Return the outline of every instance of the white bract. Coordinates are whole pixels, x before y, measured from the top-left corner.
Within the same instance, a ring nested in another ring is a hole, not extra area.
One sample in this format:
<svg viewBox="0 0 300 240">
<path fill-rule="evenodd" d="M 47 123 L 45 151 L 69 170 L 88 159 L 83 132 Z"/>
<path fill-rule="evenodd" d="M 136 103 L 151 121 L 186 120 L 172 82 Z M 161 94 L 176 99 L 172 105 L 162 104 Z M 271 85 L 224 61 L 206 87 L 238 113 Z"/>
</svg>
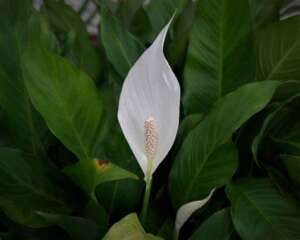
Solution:
<svg viewBox="0 0 300 240">
<path fill-rule="evenodd" d="M 175 139 L 178 127 L 179 121 L 180 93 L 180 87 L 177 79 L 166 59 L 163 52 L 164 42 L 171 20 L 163 29 L 152 44 L 141 56 L 130 70 L 124 82 L 120 96 L 118 114 L 118 119 L 124 134 L 137 160 L 145 175 L 152 175 L 169 151 Z"/>
<path fill-rule="evenodd" d="M 195 201 L 191 202 L 185 204 L 179 208 L 176 215 L 175 226 L 175 239 L 178 239 L 179 233 L 179 232 L 181 228 L 194 212 L 204 206 L 211 198 L 215 190 L 214 188 L 207 197 L 202 200 Z"/>
</svg>

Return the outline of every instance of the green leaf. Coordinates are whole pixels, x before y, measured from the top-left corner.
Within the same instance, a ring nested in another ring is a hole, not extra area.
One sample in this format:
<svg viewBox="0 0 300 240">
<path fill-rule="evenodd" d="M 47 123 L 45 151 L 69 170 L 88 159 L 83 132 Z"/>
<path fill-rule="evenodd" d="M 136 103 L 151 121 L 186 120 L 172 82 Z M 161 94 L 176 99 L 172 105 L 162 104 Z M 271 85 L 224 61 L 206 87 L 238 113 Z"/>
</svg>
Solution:
<svg viewBox="0 0 300 240">
<path fill-rule="evenodd" d="M 99 184 L 96 189 L 96 195 L 99 202 L 105 209 L 111 219 L 119 219 L 124 216 L 128 214 L 137 210 L 142 199 L 142 195 L 144 188 L 144 181 L 140 180 L 133 179 L 124 179 L 106 182 Z"/>
<path fill-rule="evenodd" d="M 38 212 L 38 215 L 46 222 L 50 225 L 57 225 L 68 233 L 72 240 L 81 240 L 86 239 L 91 240 L 95 240 L 99 239 L 101 231 L 101 228 L 100 228 L 92 221 L 91 220 L 79 217 L 75 217 L 66 215 L 57 214 L 53 214 L 42 212 Z"/>
<path fill-rule="evenodd" d="M 201 114 L 192 114 L 187 116 L 186 116 L 180 124 L 177 135 L 175 144 L 176 148 L 180 147 L 184 140 L 193 129 L 200 123 L 203 118 L 203 115 Z"/>
<path fill-rule="evenodd" d="M 14 0 L 10 1 L 1 1 L 0 4 L 0 103 L 3 113 L 3 118 L 2 123 L 4 128 L 8 131 L 9 143 L 7 145 L 19 148 L 36 156 L 40 154 L 43 150 L 39 137 L 39 127 L 43 128 L 42 120 L 32 106 L 26 90 L 21 68 L 21 55 L 23 43 L 25 40 L 25 35 L 27 28 L 28 20 L 30 16 L 31 9 L 28 1 L 19 1 Z"/>
<path fill-rule="evenodd" d="M 90 160 L 88 161 L 81 161 L 73 165 L 64 168 L 64 172 L 89 195 L 93 196 L 96 186 L 102 183 L 117 180 L 128 178 L 138 179 L 137 176 L 109 162 L 103 160 L 97 159 Z"/>
<path fill-rule="evenodd" d="M 168 23 L 171 18 L 175 13 L 179 15 L 182 12 L 188 1 L 189 0 L 163 0 L 165 1 L 157 0 L 153 0 L 149 2 L 149 4 L 145 6 L 146 13 L 148 14 L 152 26 L 154 33 L 153 31 L 154 36 L 158 34 L 164 26 Z"/>
<path fill-rule="evenodd" d="M 281 138 L 272 138 L 273 141 L 278 145 L 279 145 L 279 148 L 286 153 L 293 154 L 300 154 L 300 132 L 297 128 L 295 131 L 295 132 L 287 134 L 288 135 Z M 296 127 L 300 128 L 299 127 L 300 122 L 298 122 Z"/>
<path fill-rule="evenodd" d="M 295 126 L 297 126 L 298 119 L 297 114 L 300 102 L 300 94 L 295 95 L 290 97 L 290 98 L 283 102 L 265 118 L 262 126 L 259 132 L 255 137 L 251 146 L 253 157 L 257 164 L 258 164 L 257 154 L 262 145 L 264 141 L 268 136 L 274 139 L 276 136 L 277 142 L 283 141 L 282 137 L 287 137 L 287 135 L 290 131 L 294 132 Z"/>
<path fill-rule="evenodd" d="M 284 0 L 249 0 L 249 5 L 250 5 L 252 18 L 254 29 L 262 28 L 263 27 L 273 22 L 279 21 L 280 19 L 280 11 L 283 1 Z"/>
<path fill-rule="evenodd" d="M 231 209 L 231 213 L 234 225 L 241 238 L 245 240 L 263 240 L 267 239 L 278 240 L 294 240 L 300 238 L 300 231 L 299 227 L 300 221 L 300 206 L 296 201 L 280 194 L 271 184 L 269 180 L 265 179 L 250 179 L 243 179 L 228 186 L 227 193 L 232 205 Z"/>
<path fill-rule="evenodd" d="M 21 27 L 25 23 L 32 12 L 32 1 L 28 0 L 21 1 L 15 0 L 8 1 L 2 0 L 0 2 L 0 19 L 1 19 L 0 23 L 2 27 L 4 23 L 6 26 L 15 27 Z"/>
<path fill-rule="evenodd" d="M 174 67 L 181 69 L 185 62 L 186 58 L 185 59 L 191 30 L 195 21 L 198 3 L 198 1 L 188 1 L 185 8 L 183 9 L 181 14 L 174 20 L 175 23 L 173 29 L 172 40 L 167 47 L 167 59 L 174 70 Z"/>
<path fill-rule="evenodd" d="M 296 184 L 300 186 L 300 174 L 299 176 L 300 168 L 300 156 L 290 155 L 286 154 L 282 154 L 284 155 L 281 155 L 281 159 L 286 168 L 287 171 L 290 177 Z"/>
<path fill-rule="evenodd" d="M 198 6 L 197 18 L 190 34 L 190 41 L 184 73 L 184 90 L 183 103 L 185 112 L 190 113 L 202 112 L 204 113 L 208 112 L 214 103 L 221 97 L 245 83 L 253 80 L 255 71 L 255 63 L 251 22 L 249 5 L 247 1 L 233 0 L 203 0 Z"/>
<path fill-rule="evenodd" d="M 232 240 L 237 239 L 236 236 L 235 232 L 231 219 L 230 213 L 230 209 L 226 208 L 215 213 L 202 224 L 193 234 L 190 239 L 191 240 L 208 240 L 206 239 L 213 240 Z"/>
<path fill-rule="evenodd" d="M 152 28 L 150 20 L 143 6 L 141 6 L 136 12 L 132 19 L 131 23 L 129 27 L 130 32 L 131 32 L 140 39 L 142 43 L 149 43 L 153 39 Z"/>
<path fill-rule="evenodd" d="M 102 102 L 99 94 L 92 80 L 84 73 L 78 70 L 72 65 L 64 59 L 36 46 L 29 46 L 22 59 L 25 79 L 27 88 L 34 106 L 38 110 L 45 120 L 47 125 L 57 138 L 71 151 L 81 160 L 89 160 L 95 158 L 101 132 L 102 106 Z"/>
<path fill-rule="evenodd" d="M 300 24 L 300 17 L 294 17 L 286 20 L 275 23 L 262 30 L 258 33 L 257 40 L 258 71 L 257 76 L 257 80 L 279 80 L 283 81 L 290 80 L 300 80 L 300 72 L 299 68 L 300 60 L 299 54 L 300 56 L 300 34 L 299 30 Z"/>
<path fill-rule="evenodd" d="M 143 0 L 128 0 L 124 1 L 120 1 L 120 5 L 119 5 L 117 13 L 118 17 L 123 24 L 128 28 L 130 26 L 135 15 L 140 8 L 142 8 L 143 2 Z"/>
<path fill-rule="evenodd" d="M 102 67 L 102 63 L 100 55 L 92 44 L 90 37 L 86 31 L 85 24 L 81 20 L 80 15 L 75 12 L 70 6 L 66 4 L 62 1 L 45 0 L 42 10 L 42 14 L 45 16 L 55 32 L 62 34 L 64 34 L 67 39 L 66 41 L 68 45 L 65 52 L 66 56 L 77 66 L 81 69 L 87 72 L 93 78 L 97 77 Z"/>
<path fill-rule="evenodd" d="M 43 211 L 51 213 L 68 213 L 69 211 L 56 189 L 42 173 L 37 171 L 28 164 L 21 152 L 17 150 L 6 148 L 0 148 L 0 208 L 12 219 L 16 222 L 32 227 L 38 227 L 47 226 L 48 224 L 41 219 L 36 213 L 39 211 Z"/>
<path fill-rule="evenodd" d="M 119 240 L 121 239 L 128 240 L 158 240 L 162 238 L 156 237 L 151 234 L 146 233 L 139 221 L 138 216 L 134 213 L 128 215 L 113 225 L 109 231 L 102 240 Z"/>
<path fill-rule="evenodd" d="M 125 29 L 118 20 L 118 19 L 111 15 L 107 9 L 103 9 L 101 12 L 101 30 L 102 44 L 103 44 L 108 58 L 118 73 L 124 78 L 128 72 L 131 67 L 142 53 L 144 49 L 142 45 L 137 38 L 136 38 Z"/>
<path fill-rule="evenodd" d="M 173 202 L 176 208 L 181 206 L 186 203 L 198 200 L 201 200 L 208 196 L 211 190 L 216 187 L 220 187 L 228 182 L 236 170 L 238 161 L 237 150 L 233 144 L 225 144 L 218 147 L 210 154 L 204 156 L 204 153 L 196 152 L 196 147 L 202 148 L 203 143 L 196 138 L 195 138 L 195 133 L 192 132 L 184 143 L 177 156 L 170 175 L 170 189 Z M 194 153 L 197 157 L 189 159 Z M 184 159 L 191 162 L 183 163 Z"/>
<path fill-rule="evenodd" d="M 222 145 L 229 140 L 234 132 L 245 122 L 252 116 L 264 108 L 270 100 L 279 83 L 274 81 L 261 82 L 248 84 L 229 94 L 218 101 L 208 115 L 200 123 L 195 129 L 193 129 L 185 140 L 175 159 L 170 175 L 170 189 L 173 203 L 178 207 L 188 202 L 201 199 L 208 195 L 213 188 L 221 186 L 227 182 L 234 173 L 236 166 L 236 156 L 235 149 L 231 146 Z"/>
</svg>

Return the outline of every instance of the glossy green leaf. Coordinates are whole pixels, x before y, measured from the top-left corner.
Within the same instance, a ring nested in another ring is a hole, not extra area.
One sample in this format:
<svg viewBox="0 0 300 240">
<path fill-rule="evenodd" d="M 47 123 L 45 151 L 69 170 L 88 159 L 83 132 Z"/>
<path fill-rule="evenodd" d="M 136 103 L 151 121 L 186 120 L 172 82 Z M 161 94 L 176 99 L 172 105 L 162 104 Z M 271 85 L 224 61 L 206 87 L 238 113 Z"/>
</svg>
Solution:
<svg viewBox="0 0 300 240">
<path fill-rule="evenodd" d="M 133 179 L 124 179 L 113 181 L 105 182 L 98 185 L 96 189 L 96 195 L 99 202 L 105 209 L 111 219 L 119 219 L 124 216 L 128 214 L 137 210 L 139 206 L 142 199 L 142 195 L 144 190 L 144 182 L 141 180 Z"/>
<path fill-rule="evenodd" d="M 165 1 L 157 0 L 153 0 L 149 2 L 149 4 L 145 6 L 146 13 L 148 14 L 154 33 L 154 35 L 158 34 L 162 28 L 166 25 L 174 14 L 179 14 L 182 12 L 188 1 L 186 0 L 163 0 Z"/>
<path fill-rule="evenodd" d="M 73 165 L 65 167 L 64 171 L 67 175 L 89 195 L 94 195 L 94 193 L 96 186 L 102 183 L 122 179 L 129 178 L 138 179 L 137 176 L 111 163 L 104 160 L 97 159 L 93 159 L 88 161 L 81 161 Z"/>
<path fill-rule="evenodd" d="M 191 30 L 195 21 L 198 3 L 198 1 L 188 1 L 185 8 L 183 9 L 181 14 L 176 15 L 178 19 L 175 19 L 175 23 L 173 28 L 173 32 L 172 39 L 167 47 L 167 57 L 170 64 L 172 68 L 176 67 L 182 70 L 182 66 L 184 65 L 186 58 L 185 59 Z"/>
<path fill-rule="evenodd" d="M 25 155 L 21 152 L 17 150 L 6 148 L 0 148 L 0 207 L 10 218 L 19 223 L 32 227 L 38 227 L 47 226 L 48 224 L 41 219 L 36 213 L 38 211 L 43 211 L 51 213 L 67 213 L 69 211 L 58 192 L 55 188 L 43 174 L 30 166 L 30 164 L 24 159 Z"/>
<path fill-rule="evenodd" d="M 283 137 L 287 138 L 290 131 L 293 133 L 296 128 L 298 120 L 297 113 L 300 102 L 300 95 L 298 94 L 291 97 L 283 102 L 270 113 L 267 116 L 264 120 L 263 124 L 260 130 L 254 139 L 251 147 L 253 156 L 257 164 L 258 162 L 257 155 L 259 150 L 262 146 L 264 141 L 266 137 L 276 138 L 278 143 L 280 140 L 283 144 Z M 288 140 L 285 141 L 288 142 Z M 300 145 L 299 148 L 300 150 Z"/>
<path fill-rule="evenodd" d="M 283 0 L 248 0 L 250 6 L 253 24 L 253 25 L 255 29 L 261 28 L 273 22 L 279 21 L 280 19 L 280 9 L 282 6 Z"/>
<path fill-rule="evenodd" d="M 300 154 L 300 133 L 298 129 L 300 122 L 298 122 L 297 126 L 297 130 L 295 130 L 295 132 L 290 133 L 285 136 L 281 138 L 272 138 L 273 141 L 278 145 L 280 149 L 286 153 L 291 154 Z"/>
<path fill-rule="evenodd" d="M 71 238 L 73 240 L 81 240 L 86 239 L 91 240 L 95 240 L 99 239 L 101 231 L 104 231 L 101 228 L 92 221 L 84 218 L 78 217 L 69 216 L 67 215 L 53 214 L 42 212 L 38 212 L 38 215 L 46 222 L 50 225 L 56 225 L 66 231 Z"/>
<path fill-rule="evenodd" d="M 281 21 L 280 21 L 271 25 L 266 28 L 261 30 L 257 37 L 257 45 L 258 67 L 257 80 L 279 80 L 283 81 L 290 80 L 300 80 L 300 72 L 299 68 L 300 60 L 299 54 L 300 56 L 300 34 L 299 30 L 300 24 L 300 17 L 296 17 Z"/>
<path fill-rule="evenodd" d="M 67 42 L 67 46 L 65 46 L 65 55 L 77 66 L 88 73 L 93 78 L 97 77 L 102 67 L 101 56 L 94 46 L 92 44 L 90 37 L 86 31 L 85 24 L 81 20 L 80 15 L 75 12 L 70 6 L 66 4 L 61 0 L 57 1 L 49 0 L 45 0 L 42 10 L 43 15 L 45 16 L 55 32 L 63 34 L 66 39 L 65 42 Z"/>
<path fill-rule="evenodd" d="M 203 118 L 203 115 L 201 114 L 192 114 L 185 117 L 180 124 L 177 134 L 175 145 L 176 149 L 180 147 L 184 140 L 193 129 L 200 123 Z"/>
<path fill-rule="evenodd" d="M 151 234 L 146 233 L 139 221 L 138 216 L 134 213 L 128 215 L 122 219 L 118 222 L 114 224 L 108 232 L 103 239 L 104 240 L 118 240 L 122 239 L 127 240 L 158 240 L 162 238 L 156 237 Z"/>
<path fill-rule="evenodd" d="M 221 240 L 219 239 L 226 240 L 233 240 L 237 239 L 236 235 L 231 219 L 230 213 L 230 209 L 227 208 L 219 211 L 215 213 L 202 224 L 200 226 L 191 237 L 190 240 Z"/>
<path fill-rule="evenodd" d="M 131 24 L 134 17 L 137 12 L 143 5 L 143 0 L 128 0 L 124 1 L 120 1 L 120 4 L 118 10 L 117 15 L 121 22 L 128 28 Z"/>
<path fill-rule="evenodd" d="M 171 183 L 170 188 L 173 203 L 177 208 L 187 203 L 194 201 L 201 200 L 207 197 L 212 189 L 226 184 L 234 173 L 237 167 L 237 150 L 233 144 L 225 144 L 218 147 L 212 153 L 207 156 L 202 156 L 198 155 L 198 157 L 190 160 L 192 162 L 190 163 L 183 164 L 179 161 L 183 161 L 184 157 L 195 153 L 193 152 L 196 146 L 201 146 L 201 142 L 197 141 L 197 145 L 194 145 L 189 142 L 189 153 L 187 152 L 186 145 L 188 141 L 191 141 L 192 137 L 194 133 L 191 134 L 184 143 L 176 159 L 170 175 L 170 179 Z M 178 186 L 182 187 L 180 192 Z M 194 144 L 196 139 L 194 137 L 193 140 Z M 180 170 L 178 168 L 181 163 Z"/>
<path fill-rule="evenodd" d="M 34 106 L 38 110 L 45 120 L 47 125 L 57 138 L 71 151 L 81 160 L 89 160 L 97 157 L 95 153 L 99 144 L 102 114 L 102 102 L 95 86 L 91 79 L 84 73 L 78 70 L 72 65 L 64 59 L 36 46 L 29 46 L 22 59 L 27 88 Z"/>
<path fill-rule="evenodd" d="M 199 112 L 207 113 L 215 102 L 223 96 L 233 90 L 245 83 L 253 81 L 255 70 L 255 63 L 252 32 L 249 6 L 247 1 L 233 0 L 205 0 L 198 4 L 198 8 L 197 17 L 190 35 L 190 42 L 184 72 L 184 82 L 183 86 L 184 90 L 183 102 L 186 113 L 194 113 Z"/>
<path fill-rule="evenodd" d="M 133 18 L 129 27 L 130 32 L 131 32 L 140 39 L 142 43 L 148 43 L 153 39 L 153 35 L 152 26 L 149 18 L 143 6 L 141 6 L 136 12 Z"/>
<path fill-rule="evenodd" d="M 283 154 L 282 156 L 281 154 L 281 159 L 286 168 L 287 172 L 290 177 L 296 184 L 300 186 L 300 174 L 299 176 L 300 168 L 300 156 L 291 155 Z"/>
<path fill-rule="evenodd" d="M 42 145 L 39 138 L 39 126 L 42 127 L 41 119 L 32 106 L 26 90 L 21 68 L 21 55 L 23 43 L 25 40 L 25 33 L 30 15 L 31 9 L 28 1 L 13 1 L 1 1 L 0 4 L 0 103 L 2 110 L 3 118 L 2 123 L 8 133 L 10 146 L 17 147 L 27 152 L 37 156 L 42 152 Z M 14 14 L 12 14 L 12 9 L 14 9 Z"/>
<path fill-rule="evenodd" d="M 294 240 L 300 238 L 300 231 L 299 227 L 300 221 L 300 207 L 298 202 L 280 194 L 276 188 L 266 179 L 253 179 L 250 178 L 241 180 L 228 186 L 227 193 L 232 205 L 231 209 L 231 213 L 234 225 L 241 238 L 245 240 L 254 240 L 252 239 L 263 240 L 269 239 L 276 240 Z"/>
<path fill-rule="evenodd" d="M 117 72 L 124 78 L 125 78 L 129 70 L 141 54 L 144 49 L 142 45 L 136 37 L 135 37 L 124 28 L 121 23 L 116 17 L 112 16 L 106 8 L 101 11 L 101 33 L 102 43 L 105 49 L 106 53 L 109 60 L 113 65 Z"/>
<path fill-rule="evenodd" d="M 271 99 L 275 90 L 280 83 L 273 81 L 267 81 L 265 82 L 253 83 L 243 86 L 219 100 L 211 111 L 199 124 L 195 129 L 193 129 L 185 140 L 176 158 L 170 174 L 170 188 L 172 200 L 176 207 L 178 207 L 188 202 L 201 199 L 208 195 L 213 188 L 221 186 L 228 181 L 235 171 L 236 165 L 236 155 L 234 147 L 227 147 L 223 144 L 229 140 L 234 132 L 253 115 L 263 109 Z"/>
</svg>

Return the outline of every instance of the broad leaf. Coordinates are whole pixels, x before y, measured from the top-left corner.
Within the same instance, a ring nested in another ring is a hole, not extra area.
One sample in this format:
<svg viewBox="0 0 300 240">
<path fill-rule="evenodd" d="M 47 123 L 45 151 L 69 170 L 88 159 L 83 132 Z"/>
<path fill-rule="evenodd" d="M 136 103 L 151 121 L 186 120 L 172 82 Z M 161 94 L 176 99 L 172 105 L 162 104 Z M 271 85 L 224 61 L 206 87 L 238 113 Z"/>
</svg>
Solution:
<svg viewBox="0 0 300 240">
<path fill-rule="evenodd" d="M 231 213 L 234 225 L 241 238 L 245 240 L 264 240 L 268 239 L 277 240 L 294 240 L 300 238 L 300 231 L 299 227 L 300 221 L 300 208 L 299 203 L 279 193 L 271 184 L 268 179 L 250 179 L 241 180 L 228 186 L 227 193 L 232 205 L 231 209 Z"/>
<path fill-rule="evenodd" d="M 74 165 L 69 166 L 64 169 L 64 172 L 78 185 L 89 195 L 93 196 L 96 186 L 102 183 L 126 178 L 130 178 L 137 179 L 137 176 L 111 163 L 104 160 L 96 159 L 89 159 L 89 161 L 81 161 Z"/>
<path fill-rule="evenodd" d="M 136 38 L 126 30 L 118 20 L 118 19 L 111 15 L 107 9 L 103 9 L 101 13 L 101 32 L 102 44 L 103 44 L 108 58 L 115 68 L 120 75 L 124 78 L 127 74 L 129 70 L 144 50 L 142 45 L 137 38 Z"/>
<path fill-rule="evenodd" d="M 237 239 L 233 225 L 231 219 L 230 213 L 230 209 L 227 208 L 219 211 L 215 213 L 202 224 L 193 234 L 190 239 L 191 240 L 221 240 L 219 239 L 226 240 L 233 240 Z"/>
<path fill-rule="evenodd" d="M 130 26 L 135 15 L 140 8 L 142 8 L 143 4 L 143 0 L 127 0 L 125 1 L 120 1 L 120 4 L 117 13 L 118 17 L 121 21 L 127 28 Z"/>
<path fill-rule="evenodd" d="M 197 17 L 190 35 L 190 41 L 184 73 L 184 94 L 183 101 L 185 112 L 189 113 L 202 112 L 207 113 L 214 103 L 221 97 L 245 83 L 253 80 L 255 71 L 254 67 L 255 63 L 250 13 L 249 5 L 247 1 L 233 0 L 203 0 L 198 6 Z"/>
<path fill-rule="evenodd" d="M 29 19 L 31 10 L 30 6 L 31 2 L 25 0 L 23 1 L 13 1 L 1 1 L 0 4 L 0 102 L 3 112 L 3 118 L 2 123 L 9 134 L 10 145 L 21 149 L 36 156 L 42 152 L 42 146 L 39 137 L 39 126 L 42 129 L 41 119 L 33 108 L 27 93 L 21 69 L 21 54 L 23 43 L 25 40 L 25 30 L 27 30 L 28 19 Z"/>
<path fill-rule="evenodd" d="M 193 129 L 200 123 L 203 118 L 203 115 L 201 114 L 192 114 L 185 117 L 180 124 L 177 134 L 176 140 L 175 143 L 175 149 L 177 149 L 180 147 L 184 140 Z"/>
<path fill-rule="evenodd" d="M 78 217 L 69 216 L 67 215 L 53 214 L 42 212 L 38 212 L 38 215 L 46 222 L 50 225 L 56 225 L 66 231 L 71 238 L 73 240 L 81 240 L 85 239 L 92 240 L 98 240 L 101 235 L 101 228 L 92 221 L 84 218 Z"/>
<path fill-rule="evenodd" d="M 84 73 L 78 70 L 64 59 L 36 46 L 30 46 L 26 51 L 22 59 L 27 88 L 34 106 L 41 114 L 45 120 L 49 128 L 60 141 L 81 160 L 89 160 L 97 157 L 95 153 L 100 139 L 100 133 L 102 114 L 102 102 L 95 86 L 91 79 Z"/>
<path fill-rule="evenodd" d="M 177 18 L 174 25 L 173 30 L 172 40 L 169 44 L 167 48 L 167 54 L 170 64 L 173 68 L 176 67 L 181 70 L 185 62 L 186 58 L 185 58 L 189 40 L 191 30 L 193 25 L 195 21 L 198 3 L 198 1 L 188 1 L 185 8 L 183 9 L 181 14 Z"/>
<path fill-rule="evenodd" d="M 300 121 L 298 121 L 295 127 L 297 130 L 294 131 L 296 132 L 290 132 L 281 138 L 272 138 L 273 141 L 279 146 L 280 150 L 284 151 L 285 153 L 292 154 L 296 154 L 296 155 L 300 154 L 300 133 L 298 129 L 300 124 Z"/>
<path fill-rule="evenodd" d="M 51 213 L 66 213 L 69 211 L 62 199 L 54 187 L 43 174 L 37 171 L 30 166 L 20 151 L 7 148 L 0 148 L 0 207 L 10 218 L 19 223 L 32 227 L 37 227 L 48 226 L 47 222 L 43 221 L 36 213 L 38 211 L 43 211 Z"/>
<path fill-rule="evenodd" d="M 102 240 L 118 240 L 122 239 L 127 240 L 125 239 L 148 240 L 158 240 L 162 238 L 156 237 L 151 234 L 146 233 L 139 221 L 139 220 L 136 214 L 130 214 L 125 217 L 118 222 L 113 225 L 109 231 Z"/>
<path fill-rule="evenodd" d="M 280 21 L 271 25 L 266 28 L 261 30 L 257 37 L 257 45 L 258 67 L 257 80 L 279 80 L 283 81 L 290 80 L 300 80 L 300 72 L 299 68 L 300 60 L 300 34 L 299 30 L 300 24 L 300 17 L 296 17 L 281 21 Z"/>
<path fill-rule="evenodd" d="M 165 1 L 157 0 L 153 0 L 149 2 L 149 4 L 145 6 L 145 9 L 148 15 L 155 35 L 159 33 L 162 28 L 167 24 L 170 19 L 175 13 L 179 15 L 182 12 L 188 1 L 186 0 L 163 0 Z"/>
<path fill-rule="evenodd" d="M 297 114 L 300 102 L 300 95 L 298 94 L 291 97 L 285 101 L 279 104 L 279 106 L 269 114 L 267 116 L 264 120 L 263 124 L 260 130 L 254 139 L 251 147 L 253 156 L 258 165 L 258 161 L 257 157 L 259 149 L 262 147 L 264 141 L 266 137 L 276 138 L 278 143 L 279 142 L 283 143 L 284 138 L 287 140 L 284 142 L 289 142 L 288 139 L 290 130 L 293 134 L 295 129 L 297 129 L 297 125 L 298 119 Z M 290 140 L 291 143 L 294 140 Z M 299 148 L 300 150 L 300 145 Z"/>
<path fill-rule="evenodd" d="M 185 140 L 176 158 L 170 174 L 170 189 L 173 203 L 178 207 L 188 202 L 203 199 L 215 187 L 223 186 L 228 181 L 235 171 L 237 163 L 235 147 L 231 146 L 222 145 L 229 140 L 231 136 L 245 121 L 265 107 L 270 100 L 279 83 L 272 81 L 248 84 L 229 94 L 219 100 L 209 114 L 199 124 L 195 129 L 193 129 Z"/>
<path fill-rule="evenodd" d="M 93 78 L 97 77 L 102 67 L 101 56 L 92 44 L 91 40 L 85 28 L 85 24 L 81 20 L 80 15 L 75 12 L 71 7 L 66 4 L 61 0 L 57 1 L 49 0 L 45 0 L 42 10 L 43 14 L 51 25 L 54 31 L 60 34 L 64 34 L 66 44 L 65 49 L 65 53 L 68 58 L 77 66 L 88 73 Z"/>
<path fill-rule="evenodd" d="M 282 5 L 283 1 L 284 0 L 248 0 L 251 10 L 252 19 L 253 23 L 253 27 L 256 29 L 261 28 L 273 22 L 279 21 L 280 19 L 280 9 Z"/>
<path fill-rule="evenodd" d="M 300 186 L 300 178 L 299 174 L 300 170 L 300 156 L 291 155 L 283 154 L 285 155 L 281 155 L 281 159 L 286 168 L 287 172 L 290 177 L 296 184 Z"/>
<path fill-rule="evenodd" d="M 226 184 L 234 173 L 237 167 L 237 150 L 233 144 L 225 144 L 217 147 L 211 154 L 200 156 L 205 153 L 195 153 L 196 148 L 202 145 L 201 141 L 197 140 L 197 145 L 192 145 L 196 143 L 195 134 L 192 132 L 184 143 L 176 159 L 170 175 L 170 183 L 171 181 L 170 189 L 173 203 L 176 207 L 180 207 L 191 202 L 198 201 L 206 198 L 212 189 Z M 194 154 L 198 157 L 189 159 L 190 163 L 183 163 L 184 156 L 189 157 Z M 187 149 L 187 143 L 189 143 L 189 147 Z M 221 168 L 217 166 L 223 166 Z"/>
<path fill-rule="evenodd" d="M 112 181 L 107 181 L 98 185 L 96 189 L 96 195 L 99 202 L 105 209 L 109 216 L 111 220 L 114 219 L 119 219 L 124 216 L 128 214 L 137 210 L 142 199 L 142 195 L 144 188 L 144 181 L 135 179 L 134 178 L 130 179 L 124 179 Z"/>
</svg>

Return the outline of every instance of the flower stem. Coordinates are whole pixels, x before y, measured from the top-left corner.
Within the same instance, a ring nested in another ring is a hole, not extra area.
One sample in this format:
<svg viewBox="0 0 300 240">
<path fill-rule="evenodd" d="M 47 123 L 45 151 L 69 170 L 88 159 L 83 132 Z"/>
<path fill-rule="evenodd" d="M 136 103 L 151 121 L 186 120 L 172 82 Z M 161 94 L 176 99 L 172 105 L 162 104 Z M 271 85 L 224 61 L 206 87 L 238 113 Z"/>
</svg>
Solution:
<svg viewBox="0 0 300 240">
<path fill-rule="evenodd" d="M 146 187 L 144 195 L 143 206 L 141 218 L 143 225 L 145 226 L 146 224 L 148 212 L 149 201 L 151 192 L 152 180 L 152 178 L 148 179 L 150 180 L 146 180 Z"/>
<path fill-rule="evenodd" d="M 152 167 L 152 162 L 154 161 L 149 160 L 148 163 L 147 172 L 145 177 L 145 181 L 146 185 L 144 194 L 143 205 L 141 216 L 141 220 L 143 225 L 146 226 L 146 224 L 148 212 L 149 201 L 151 192 L 152 184 L 152 173 L 151 175 Z"/>
</svg>

